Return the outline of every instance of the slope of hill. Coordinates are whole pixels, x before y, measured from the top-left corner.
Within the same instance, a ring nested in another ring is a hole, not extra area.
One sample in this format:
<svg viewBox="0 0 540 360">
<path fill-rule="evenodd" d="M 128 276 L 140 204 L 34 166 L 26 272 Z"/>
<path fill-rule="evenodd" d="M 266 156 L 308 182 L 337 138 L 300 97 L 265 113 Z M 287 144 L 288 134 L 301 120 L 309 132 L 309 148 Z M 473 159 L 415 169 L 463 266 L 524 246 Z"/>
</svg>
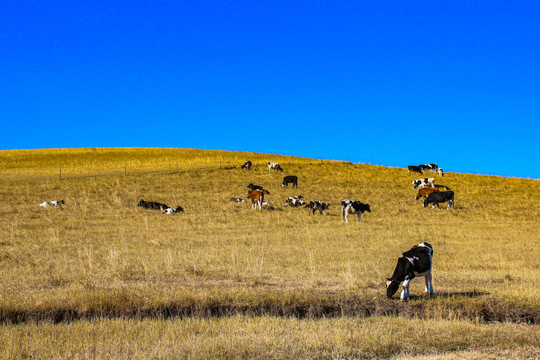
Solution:
<svg viewBox="0 0 540 360">
<path fill-rule="evenodd" d="M 96 343 L 103 358 L 113 348 L 134 350 L 117 353 L 113 357 L 173 357 L 183 353 L 196 357 L 295 358 L 437 354 L 469 348 L 496 354 L 502 347 L 518 358 L 539 353 L 540 281 L 540 191 L 536 180 L 452 173 L 450 168 L 436 183 L 447 185 L 456 193 L 455 210 L 423 209 L 410 183 L 414 177 L 406 169 L 262 154 L 186 149 L 129 149 L 73 149 L 0 151 L 0 313 L 3 351 L 18 357 L 25 353 L 49 357 L 56 347 L 71 356 L 86 357 Z M 423 278 L 411 281 L 412 299 L 407 303 L 385 299 L 385 276 L 390 276 L 400 253 L 425 240 L 434 245 L 434 297 L 423 297 Z M 230 197 L 245 198 L 249 182 L 264 186 L 274 210 L 252 211 L 249 204 L 229 202 Z M 308 209 L 285 207 L 285 197 L 301 194 L 308 200 L 323 200 L 332 204 L 324 216 L 308 216 Z M 372 212 L 345 224 L 340 217 L 340 200 L 355 198 L 371 205 Z M 140 199 L 184 206 L 186 213 L 171 215 L 136 207 Z M 284 175 L 298 175 L 298 189 L 280 187 Z M 39 202 L 66 199 L 65 208 L 40 208 Z M 265 161 L 280 161 L 285 172 L 269 173 Z M 67 322 L 60 327 L 38 326 L 28 320 Z M 150 336 L 139 347 L 132 347 L 142 330 Z M 252 171 L 239 168 L 248 159 L 255 163 Z M 172 334 L 192 339 L 179 345 Z M 297 340 L 297 345 L 279 341 L 284 336 Z M 75 344 L 83 338 L 85 345 L 77 350 Z M 403 333 L 403 327 L 423 334 Z M 205 343 L 206 351 L 194 350 Z"/>
</svg>

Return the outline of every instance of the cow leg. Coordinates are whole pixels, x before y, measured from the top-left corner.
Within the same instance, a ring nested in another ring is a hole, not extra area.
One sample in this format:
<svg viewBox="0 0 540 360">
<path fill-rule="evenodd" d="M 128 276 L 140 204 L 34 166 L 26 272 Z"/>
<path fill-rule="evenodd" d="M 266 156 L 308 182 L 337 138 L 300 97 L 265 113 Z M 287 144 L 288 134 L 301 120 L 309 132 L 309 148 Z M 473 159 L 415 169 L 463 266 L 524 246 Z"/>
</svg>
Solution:
<svg viewBox="0 0 540 360">
<path fill-rule="evenodd" d="M 430 269 L 424 276 L 425 278 L 425 293 L 433 294 L 432 278 L 432 274 Z"/>
<path fill-rule="evenodd" d="M 361 212 L 359 212 L 358 215 L 358 221 L 360 222 L 361 221 L 361 217 L 363 213 Z"/>
<path fill-rule="evenodd" d="M 347 224 L 348 222 L 348 212 L 349 211 L 345 210 L 344 215 L 344 219 Z"/>
<path fill-rule="evenodd" d="M 400 295 L 400 300 L 408 300 L 410 296 L 409 291 L 409 285 L 410 279 L 406 279 L 403 283 L 403 288 Z"/>
</svg>

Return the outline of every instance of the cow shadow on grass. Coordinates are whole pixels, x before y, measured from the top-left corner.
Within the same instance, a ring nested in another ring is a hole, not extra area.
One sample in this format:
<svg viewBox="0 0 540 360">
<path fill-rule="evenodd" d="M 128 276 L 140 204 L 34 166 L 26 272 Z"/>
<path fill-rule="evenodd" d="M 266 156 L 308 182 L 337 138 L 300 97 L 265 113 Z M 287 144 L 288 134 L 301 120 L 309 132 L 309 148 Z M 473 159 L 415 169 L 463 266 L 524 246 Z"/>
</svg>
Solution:
<svg viewBox="0 0 540 360">
<path fill-rule="evenodd" d="M 410 300 L 432 299 L 436 299 L 440 298 L 444 299 L 467 298 L 476 298 L 489 295 L 491 294 L 489 292 L 481 291 L 463 291 L 461 292 L 436 292 L 431 295 L 411 295 Z"/>
</svg>

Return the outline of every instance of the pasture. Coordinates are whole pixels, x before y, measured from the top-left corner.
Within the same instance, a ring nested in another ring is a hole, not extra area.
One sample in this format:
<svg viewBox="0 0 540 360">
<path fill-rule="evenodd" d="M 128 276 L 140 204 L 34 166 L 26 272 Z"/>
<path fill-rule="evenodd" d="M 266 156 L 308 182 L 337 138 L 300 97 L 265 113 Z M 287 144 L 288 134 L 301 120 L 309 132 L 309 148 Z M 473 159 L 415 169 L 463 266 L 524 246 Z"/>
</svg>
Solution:
<svg viewBox="0 0 540 360">
<path fill-rule="evenodd" d="M 420 176 L 408 173 L 407 169 L 263 154 L 185 149 L 132 149 L 0 150 L 0 353 L 7 358 L 268 358 L 465 358 L 537 358 L 540 354 L 540 189 L 536 180 L 454 173 L 445 167 L 445 176 L 435 181 L 448 186 L 456 193 L 454 210 L 423 208 L 410 181 Z M 400 253 L 425 240 L 433 245 L 433 297 L 423 296 L 423 278 L 414 279 L 410 284 L 411 300 L 386 299 L 385 279 L 391 275 Z M 231 202 L 230 198 L 246 198 L 248 183 L 259 184 L 271 192 L 265 198 L 275 209 L 251 210 L 251 204 Z M 284 207 L 286 197 L 301 194 L 308 200 L 323 200 L 331 205 L 323 214 L 308 215 L 308 208 Z M 353 199 L 369 204 L 372 212 L 363 214 L 361 223 L 351 214 L 348 224 L 341 220 L 340 200 Z M 185 213 L 168 215 L 136 206 L 140 199 L 184 207 Z M 280 186 L 285 175 L 298 175 L 298 189 Z M 63 199 L 67 202 L 64 208 L 41 208 L 38 203 Z M 269 172 L 266 161 L 280 162 L 283 172 Z M 240 169 L 247 159 L 253 162 L 252 170 Z"/>
</svg>

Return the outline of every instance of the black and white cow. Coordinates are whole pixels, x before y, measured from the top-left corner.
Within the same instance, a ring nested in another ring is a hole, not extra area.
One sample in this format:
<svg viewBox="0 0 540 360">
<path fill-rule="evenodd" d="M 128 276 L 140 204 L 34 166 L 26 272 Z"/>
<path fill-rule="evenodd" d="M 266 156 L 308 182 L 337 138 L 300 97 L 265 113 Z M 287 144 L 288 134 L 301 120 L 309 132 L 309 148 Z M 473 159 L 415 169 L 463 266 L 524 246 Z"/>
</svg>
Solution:
<svg viewBox="0 0 540 360">
<path fill-rule="evenodd" d="M 411 181 L 414 190 L 428 186 L 430 187 L 434 187 L 434 184 L 435 178 L 423 178 L 421 179 L 416 179 Z"/>
<path fill-rule="evenodd" d="M 261 190 L 261 191 L 265 189 L 261 186 L 252 184 L 251 182 L 250 184 L 248 184 L 247 188 L 251 189 L 252 190 Z"/>
<path fill-rule="evenodd" d="M 440 210 L 439 203 L 442 202 L 447 202 L 447 209 L 451 208 L 450 207 L 454 208 L 454 192 L 452 191 L 438 191 L 440 192 L 435 192 L 429 195 L 423 202 L 423 206 L 426 207 L 430 204 L 432 204 L 433 209 L 436 205 Z"/>
<path fill-rule="evenodd" d="M 437 171 L 438 167 L 438 165 L 436 164 L 422 164 L 417 166 L 423 171 Z"/>
<path fill-rule="evenodd" d="M 161 211 L 162 213 L 167 214 L 173 214 L 181 212 L 184 212 L 184 210 L 182 206 L 178 206 L 177 208 L 162 208 Z"/>
<path fill-rule="evenodd" d="M 273 162 L 268 162 L 267 164 L 269 172 L 270 174 L 271 170 L 274 170 L 283 172 L 283 170 L 280 165 L 279 163 Z"/>
<path fill-rule="evenodd" d="M 388 278 L 386 283 L 387 293 L 387 297 L 390 298 L 395 294 L 399 287 L 401 282 L 403 282 L 403 288 L 400 295 L 400 300 L 408 300 L 410 296 L 409 291 L 409 282 L 417 276 L 423 275 L 425 279 L 425 293 L 433 294 L 432 277 L 432 268 L 433 248 L 428 242 L 422 242 L 400 255 L 392 277 Z"/>
<path fill-rule="evenodd" d="M 365 204 L 360 201 L 346 199 L 341 201 L 341 211 L 344 222 L 348 222 L 348 214 L 358 214 L 358 221 L 361 221 L 361 217 L 364 212 L 371 212 L 369 204 Z"/>
<path fill-rule="evenodd" d="M 230 199 L 231 202 L 242 203 L 247 201 L 241 198 L 230 198 Z"/>
<path fill-rule="evenodd" d="M 323 215 L 323 211 L 329 209 L 330 204 L 320 201 L 311 200 L 310 203 L 305 207 L 309 207 L 308 215 L 309 214 L 310 216 L 312 212 L 314 216 L 316 210 L 319 210 L 320 214 Z"/>
<path fill-rule="evenodd" d="M 444 177 L 444 172 L 442 168 L 439 168 L 437 171 L 437 175 L 441 177 Z"/>
<path fill-rule="evenodd" d="M 146 209 L 160 210 L 170 208 L 168 205 L 162 203 L 156 202 L 148 202 L 141 199 L 137 206 L 142 207 Z"/>
<path fill-rule="evenodd" d="M 409 167 L 408 165 L 408 171 L 409 173 L 414 172 L 416 172 L 422 174 L 422 170 L 420 166 L 414 166 L 410 165 Z"/>
<path fill-rule="evenodd" d="M 296 207 L 298 207 L 306 204 L 304 200 L 302 195 L 297 195 L 299 196 L 294 196 L 288 197 L 285 201 L 285 206 Z"/>
<path fill-rule="evenodd" d="M 299 177 L 292 175 L 288 175 L 290 176 L 285 176 L 284 178 L 281 186 L 284 187 L 288 187 L 288 184 L 291 183 L 293 188 L 297 188 L 298 178 Z"/>
<path fill-rule="evenodd" d="M 40 207 L 55 207 L 64 206 L 65 204 L 65 200 L 54 200 L 56 201 L 51 201 L 47 202 L 47 201 L 44 202 L 39 204 Z"/>
<path fill-rule="evenodd" d="M 243 169 L 247 169 L 250 170 L 252 166 L 252 162 L 248 160 L 249 161 L 247 161 L 243 164 L 241 168 Z"/>
</svg>

